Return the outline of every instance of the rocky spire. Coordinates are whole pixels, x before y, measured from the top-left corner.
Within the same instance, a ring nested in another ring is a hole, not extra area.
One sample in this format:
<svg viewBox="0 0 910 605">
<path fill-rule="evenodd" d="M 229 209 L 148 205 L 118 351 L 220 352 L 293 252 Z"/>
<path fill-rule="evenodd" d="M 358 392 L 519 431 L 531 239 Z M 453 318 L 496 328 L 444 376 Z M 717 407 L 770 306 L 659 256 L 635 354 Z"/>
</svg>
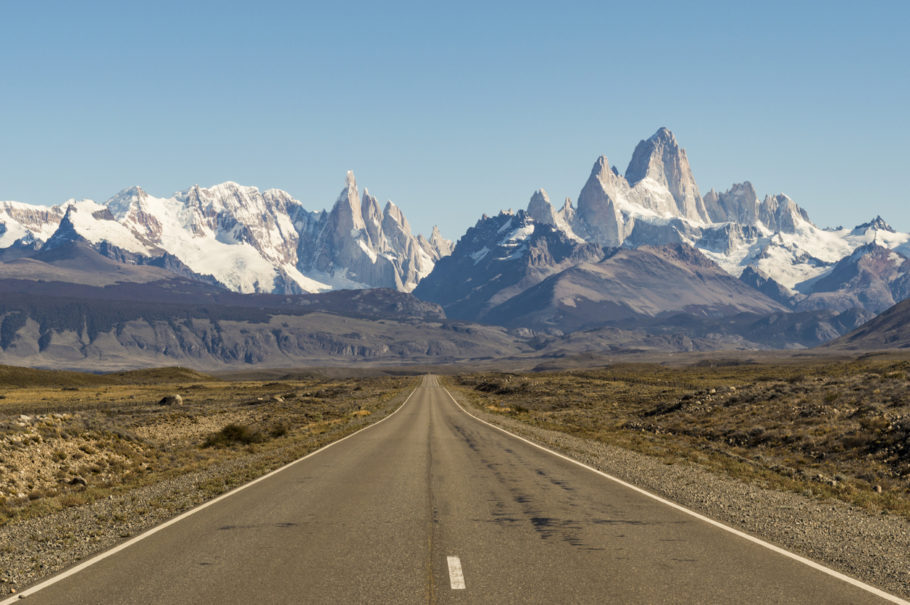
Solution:
<svg viewBox="0 0 910 605">
<path fill-rule="evenodd" d="M 756 225 L 758 221 L 758 212 L 759 202 L 755 187 L 748 181 L 732 185 L 730 189 L 721 193 L 716 193 L 713 189 L 705 196 L 704 200 L 710 219 L 714 222 L 724 222 L 728 221 L 735 222 L 745 225 Z"/>
<path fill-rule="evenodd" d="M 774 232 L 795 233 L 800 220 L 811 224 L 808 214 L 790 198 L 784 194 L 779 194 L 774 196 L 767 195 L 758 208 L 758 219 Z"/>
<path fill-rule="evenodd" d="M 634 187 L 648 177 L 668 189 L 674 200 L 678 215 L 692 220 L 707 221 L 708 215 L 700 195 L 685 152 L 678 144 L 673 133 L 666 128 L 660 128 L 653 136 L 646 140 L 640 141 L 635 150 L 625 175 L 630 186 Z"/>
<path fill-rule="evenodd" d="M 443 237 L 437 225 L 434 225 L 429 239 L 429 243 L 438 254 L 440 258 L 451 254 L 454 247 L 453 242 Z"/>
<path fill-rule="evenodd" d="M 381 232 L 382 214 L 377 200 L 374 196 L 370 195 L 368 190 L 364 187 L 361 203 L 361 216 L 363 220 L 364 227 L 369 237 L 370 243 L 375 246 L 381 244 Z"/>
<path fill-rule="evenodd" d="M 347 171 L 345 187 L 340 193 L 332 209 L 331 213 L 334 230 L 339 239 L 346 239 L 352 230 L 364 229 L 365 227 L 362 215 L 361 202 L 359 196 L 355 177 L 352 171 Z"/>
<path fill-rule="evenodd" d="M 601 245 L 616 246 L 621 245 L 624 235 L 624 223 L 617 205 L 628 185 L 624 178 L 611 171 L 607 156 L 600 156 L 594 164 L 589 178 L 578 197 L 578 205 L 575 222 L 572 226 L 576 233 L 585 235 L 592 241 Z"/>
<path fill-rule="evenodd" d="M 534 220 L 542 224 L 555 225 L 556 221 L 556 214 L 545 189 L 539 189 L 535 191 L 530 200 L 527 211 L 529 216 Z"/>
</svg>

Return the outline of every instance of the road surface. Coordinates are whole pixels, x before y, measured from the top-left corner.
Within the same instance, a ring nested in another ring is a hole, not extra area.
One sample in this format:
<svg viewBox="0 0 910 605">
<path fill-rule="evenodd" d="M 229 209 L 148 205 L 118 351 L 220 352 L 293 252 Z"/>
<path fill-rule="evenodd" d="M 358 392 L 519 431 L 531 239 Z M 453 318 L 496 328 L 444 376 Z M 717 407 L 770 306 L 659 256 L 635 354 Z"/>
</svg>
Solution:
<svg viewBox="0 0 910 605">
<path fill-rule="evenodd" d="M 27 603 L 567 603 L 884 603 L 868 592 L 668 506 L 492 428 L 461 411 L 433 376 L 427 376 L 401 409 L 382 422 L 183 519 L 27 597 Z"/>
</svg>

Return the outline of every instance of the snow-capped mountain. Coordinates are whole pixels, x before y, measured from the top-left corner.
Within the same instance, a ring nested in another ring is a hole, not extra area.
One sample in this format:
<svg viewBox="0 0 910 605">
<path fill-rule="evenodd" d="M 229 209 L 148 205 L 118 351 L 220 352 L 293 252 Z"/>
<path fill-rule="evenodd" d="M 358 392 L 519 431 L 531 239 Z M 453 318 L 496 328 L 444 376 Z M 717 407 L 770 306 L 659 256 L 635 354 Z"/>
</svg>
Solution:
<svg viewBox="0 0 910 605">
<path fill-rule="evenodd" d="M 582 255 L 591 255 L 590 248 L 632 248 L 681 244 L 693 247 L 732 276 L 794 310 L 831 309 L 842 312 L 850 304 L 875 312 L 907 295 L 904 284 L 910 255 L 910 234 L 895 232 L 880 216 L 853 229 L 816 227 L 805 211 L 784 194 L 760 196 L 748 180 L 725 191 L 701 194 L 685 152 L 670 131 L 664 128 L 638 144 L 623 174 L 603 156 L 597 159 L 574 205 L 569 198 L 557 209 L 542 188 L 534 192 L 526 210 L 516 215 L 506 214 L 465 234 L 464 254 L 451 262 L 466 263 L 462 277 L 485 292 L 501 291 L 489 297 L 495 305 L 575 261 L 567 251 L 577 244 Z M 220 285 L 237 292 L 297 293 L 349 288 L 387 287 L 410 293 L 454 247 L 435 228 L 429 238 L 413 234 L 401 210 L 391 202 L 382 205 L 348 173 L 344 186 L 331 210 L 311 212 L 284 190 L 262 190 L 229 182 L 207 188 L 195 186 L 166 198 L 156 197 L 136 186 L 125 190 L 103 203 L 71 200 L 51 208 L 11 202 L 0 203 L 0 256 L 6 261 L 74 241 L 83 242 L 110 258 L 137 265 L 153 265 Z M 525 256 L 534 257 L 519 276 L 509 275 L 501 262 Z M 554 233 L 534 236 L 535 226 L 546 226 Z"/>
<path fill-rule="evenodd" d="M 461 238 L 452 254 L 441 259 L 432 273 L 420 283 L 414 293 L 417 297 L 442 304 L 450 317 L 460 319 L 483 320 L 492 309 L 553 274 L 582 262 L 599 260 L 604 255 L 600 246 L 582 242 L 550 224 L 535 221 L 530 213 L 523 210 L 514 215 L 503 213 L 493 217 L 484 217 Z"/>
<path fill-rule="evenodd" d="M 413 235 L 401 210 L 390 201 L 382 209 L 365 188 L 361 196 L 352 173 L 348 173 L 344 189 L 330 211 L 310 212 L 287 192 L 273 188 L 265 191 L 228 182 L 206 188 L 195 186 L 167 198 L 154 197 L 137 186 L 122 191 L 104 203 L 71 200 L 50 208 L 11 202 L 0 203 L 0 249 L 52 249 L 68 241 L 81 240 L 108 256 L 131 263 L 150 264 L 156 259 L 168 259 L 168 265 L 180 265 L 184 274 L 196 274 L 236 292 L 295 293 L 347 288 L 385 287 L 409 292 L 431 271 L 436 261 L 451 250 L 451 244 L 435 230 L 429 239 Z"/>
<path fill-rule="evenodd" d="M 534 219 L 531 211 L 521 210 L 515 214 L 502 213 L 493 217 L 484 217 L 460 239 L 452 254 L 440 260 L 433 272 L 419 284 L 414 294 L 420 298 L 441 304 L 450 317 L 507 326 L 564 331 L 573 331 L 617 322 L 630 323 L 654 318 L 667 313 L 683 313 L 705 317 L 719 317 L 745 313 L 757 316 L 787 311 L 785 307 L 730 275 L 687 244 L 609 248 L 580 240 L 557 227 Z M 532 199 L 532 207 L 540 201 L 542 194 L 538 191 Z"/>
<path fill-rule="evenodd" d="M 836 265 L 860 248 L 872 244 L 892 251 L 897 259 L 910 257 L 910 234 L 896 232 L 879 217 L 853 229 L 821 229 L 812 222 L 805 210 L 784 194 L 768 195 L 761 199 L 749 181 L 734 185 L 725 192 L 710 191 L 701 196 L 685 152 L 668 129 L 662 127 L 650 138 L 639 143 L 623 176 L 604 156 L 598 158 L 573 207 L 570 201 L 556 211 L 542 189 L 534 192 L 526 212 L 536 222 L 554 226 L 568 237 L 607 247 L 633 247 L 683 243 L 696 248 L 730 274 L 748 280 L 757 274 L 764 282 L 771 280 L 770 290 L 780 289 L 794 306 L 811 296 L 821 284 L 831 285 L 824 277 L 835 272 Z M 824 297 L 814 297 L 813 307 L 826 305 Z M 839 308 L 843 305 L 830 296 L 831 308 Z"/>
<path fill-rule="evenodd" d="M 8 248 L 14 245 L 22 247 L 34 247 L 50 238 L 56 230 L 64 213 L 63 207 L 45 207 L 7 201 L 0 203 L 0 248 Z"/>
</svg>

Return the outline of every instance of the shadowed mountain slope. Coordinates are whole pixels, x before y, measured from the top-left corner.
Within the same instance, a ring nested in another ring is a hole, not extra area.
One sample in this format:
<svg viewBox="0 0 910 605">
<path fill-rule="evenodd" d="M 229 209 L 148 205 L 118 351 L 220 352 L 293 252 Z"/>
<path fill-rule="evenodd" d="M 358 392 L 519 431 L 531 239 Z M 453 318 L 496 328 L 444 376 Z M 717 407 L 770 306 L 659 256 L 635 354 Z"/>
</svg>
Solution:
<svg viewBox="0 0 910 605">
<path fill-rule="evenodd" d="M 867 323 L 850 333 L 836 340 L 829 345 L 834 348 L 870 350 L 883 349 L 903 349 L 910 348 L 910 298 L 895 305 Z"/>
</svg>

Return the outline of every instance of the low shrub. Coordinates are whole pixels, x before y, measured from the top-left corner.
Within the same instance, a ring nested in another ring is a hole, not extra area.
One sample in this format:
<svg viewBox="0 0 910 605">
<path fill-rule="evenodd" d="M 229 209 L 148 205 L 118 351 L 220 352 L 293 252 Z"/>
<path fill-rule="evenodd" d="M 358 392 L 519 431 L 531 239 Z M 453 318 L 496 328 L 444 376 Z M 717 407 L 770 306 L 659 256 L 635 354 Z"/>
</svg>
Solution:
<svg viewBox="0 0 910 605">
<path fill-rule="evenodd" d="M 223 447 L 238 444 L 248 445 L 253 443 L 260 442 L 264 440 L 261 434 L 247 426 L 233 423 L 231 423 L 222 428 L 221 430 L 209 436 L 203 444 L 203 447 Z"/>
</svg>

